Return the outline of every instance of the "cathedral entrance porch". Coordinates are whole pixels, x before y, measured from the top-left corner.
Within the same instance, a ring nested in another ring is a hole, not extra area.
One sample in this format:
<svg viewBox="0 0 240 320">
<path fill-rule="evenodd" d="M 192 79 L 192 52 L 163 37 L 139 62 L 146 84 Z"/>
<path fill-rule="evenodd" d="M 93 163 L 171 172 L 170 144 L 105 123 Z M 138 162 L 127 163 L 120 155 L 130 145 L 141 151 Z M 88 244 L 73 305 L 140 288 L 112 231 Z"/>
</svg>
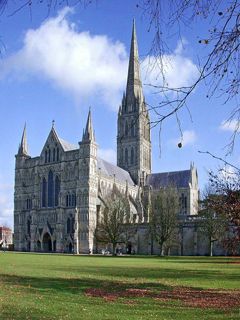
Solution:
<svg viewBox="0 0 240 320">
<path fill-rule="evenodd" d="M 44 253 L 45 252 L 52 252 L 52 244 L 51 235 L 50 237 L 49 233 L 45 233 L 43 237 L 42 245 Z"/>
</svg>

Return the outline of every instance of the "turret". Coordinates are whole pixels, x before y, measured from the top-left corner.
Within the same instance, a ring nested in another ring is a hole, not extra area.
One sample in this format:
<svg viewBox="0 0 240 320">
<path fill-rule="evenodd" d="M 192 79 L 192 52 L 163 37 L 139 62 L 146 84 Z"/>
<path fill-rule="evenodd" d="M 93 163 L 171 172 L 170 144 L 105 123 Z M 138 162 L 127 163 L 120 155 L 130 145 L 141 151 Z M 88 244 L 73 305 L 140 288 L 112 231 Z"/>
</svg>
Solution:
<svg viewBox="0 0 240 320">
<path fill-rule="evenodd" d="M 81 200 L 79 204 L 79 212 L 81 224 L 79 225 L 80 241 L 80 246 L 79 248 L 81 252 L 89 253 L 94 251 L 94 232 L 96 225 L 97 214 L 96 211 L 96 203 L 98 187 L 97 178 L 97 145 L 95 139 L 91 116 L 91 110 L 89 110 L 86 126 L 83 135 L 82 140 L 79 144 L 79 170 L 81 177 L 78 183 L 77 192 L 78 196 Z"/>
</svg>

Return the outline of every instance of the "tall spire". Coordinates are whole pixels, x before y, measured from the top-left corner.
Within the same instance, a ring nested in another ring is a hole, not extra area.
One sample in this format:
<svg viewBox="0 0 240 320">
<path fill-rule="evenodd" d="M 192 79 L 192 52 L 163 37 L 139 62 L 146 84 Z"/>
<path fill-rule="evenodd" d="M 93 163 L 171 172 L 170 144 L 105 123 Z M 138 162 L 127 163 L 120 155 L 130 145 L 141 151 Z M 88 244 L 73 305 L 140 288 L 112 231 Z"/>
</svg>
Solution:
<svg viewBox="0 0 240 320">
<path fill-rule="evenodd" d="M 83 134 L 83 137 L 82 141 L 93 141 L 95 140 L 91 117 L 91 108 L 89 108 L 89 110 L 86 126 L 85 130 Z"/>
<path fill-rule="evenodd" d="M 151 152 L 150 129 L 150 121 L 143 93 L 140 72 L 140 66 L 138 52 L 138 48 L 135 24 L 135 20 L 133 22 L 131 44 L 126 92 L 123 96 L 118 115 L 117 140 L 117 165 L 129 172 L 135 184 L 139 184 L 144 181 L 143 178 L 144 177 L 151 172 Z"/>
<path fill-rule="evenodd" d="M 28 147 L 27 142 L 26 127 L 26 123 L 25 123 L 23 132 L 21 142 L 19 146 L 18 153 L 18 155 L 21 155 L 28 156 Z"/>
<path fill-rule="evenodd" d="M 128 75 L 126 93 L 127 99 L 129 103 L 134 98 L 142 97 L 143 96 L 142 91 L 142 87 L 140 73 L 139 59 L 138 50 L 137 38 L 136 33 L 135 20 L 133 20 L 132 34 L 131 43 L 130 56 L 129 60 Z"/>
</svg>

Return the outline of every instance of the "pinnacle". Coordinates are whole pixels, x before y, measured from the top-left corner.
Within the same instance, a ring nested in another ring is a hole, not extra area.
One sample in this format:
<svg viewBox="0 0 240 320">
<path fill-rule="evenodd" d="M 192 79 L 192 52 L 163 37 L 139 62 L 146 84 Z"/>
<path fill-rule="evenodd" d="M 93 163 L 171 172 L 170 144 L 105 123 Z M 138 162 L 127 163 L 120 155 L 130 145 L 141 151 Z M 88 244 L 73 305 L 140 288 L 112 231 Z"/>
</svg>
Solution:
<svg viewBox="0 0 240 320">
<path fill-rule="evenodd" d="M 92 141 L 96 140 L 94 138 L 94 133 L 92 124 L 91 115 L 91 108 L 89 108 L 89 111 L 86 125 L 85 132 L 83 134 L 83 139 L 81 140 L 86 141 Z"/>
<path fill-rule="evenodd" d="M 27 142 L 26 127 L 26 123 L 25 123 L 23 132 L 20 145 L 19 144 L 18 155 L 23 155 L 28 156 L 28 147 Z"/>
<path fill-rule="evenodd" d="M 126 93 L 127 99 L 129 103 L 139 96 L 141 97 L 143 96 L 142 92 L 142 88 L 140 72 L 140 71 L 138 48 L 136 30 L 135 24 L 135 20 L 133 20 L 132 34 L 131 43 L 130 56 L 129 60 L 128 75 Z"/>
</svg>

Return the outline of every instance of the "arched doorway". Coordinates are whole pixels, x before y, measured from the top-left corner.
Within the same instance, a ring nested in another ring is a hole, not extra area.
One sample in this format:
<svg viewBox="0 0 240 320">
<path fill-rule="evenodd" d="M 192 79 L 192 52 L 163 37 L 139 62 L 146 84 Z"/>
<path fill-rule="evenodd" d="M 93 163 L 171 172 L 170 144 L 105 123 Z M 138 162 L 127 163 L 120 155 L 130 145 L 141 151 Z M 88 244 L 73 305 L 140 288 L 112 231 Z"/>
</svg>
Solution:
<svg viewBox="0 0 240 320">
<path fill-rule="evenodd" d="M 68 248 L 69 253 L 72 253 L 73 249 L 73 246 L 71 242 L 70 241 Z"/>
<path fill-rule="evenodd" d="M 43 251 L 46 252 L 51 252 L 52 250 L 52 246 L 51 235 L 50 237 L 49 233 L 45 233 L 43 237 Z"/>
</svg>

